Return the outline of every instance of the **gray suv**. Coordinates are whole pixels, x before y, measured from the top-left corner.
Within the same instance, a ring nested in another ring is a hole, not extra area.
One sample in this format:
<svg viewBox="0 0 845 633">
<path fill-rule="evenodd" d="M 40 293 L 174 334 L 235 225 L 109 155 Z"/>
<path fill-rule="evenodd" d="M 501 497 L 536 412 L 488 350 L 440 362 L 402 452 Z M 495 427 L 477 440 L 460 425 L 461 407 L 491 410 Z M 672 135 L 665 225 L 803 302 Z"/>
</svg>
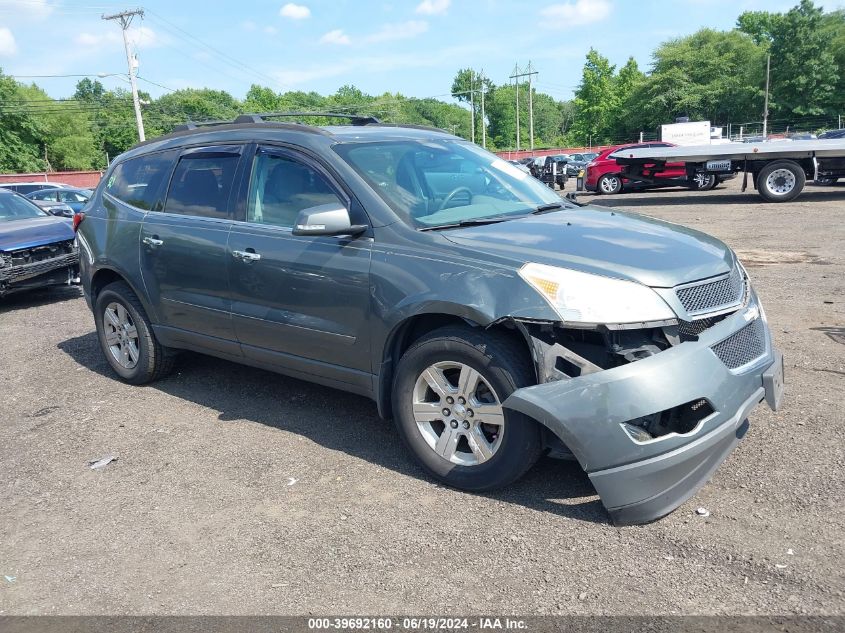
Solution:
<svg viewBox="0 0 845 633">
<path fill-rule="evenodd" d="M 84 288 L 105 357 L 120 379 L 138 385 L 166 375 L 178 350 L 189 349 L 373 398 L 382 417 L 392 419 L 411 454 L 439 482 L 469 491 L 491 490 L 517 480 L 545 453 L 577 460 L 587 473 L 615 523 L 650 522 L 670 512 L 702 486 L 747 431 L 749 414 L 761 401 L 776 409 L 783 391 L 782 357 L 773 347 L 765 315 L 738 257 L 720 241 L 691 229 L 637 215 L 575 205 L 500 158 L 438 129 L 387 125 L 354 116 L 348 124 L 320 127 L 274 120 L 278 115 L 252 115 L 214 126 L 188 126 L 134 148 L 115 160 L 83 213 L 76 215 Z"/>
</svg>

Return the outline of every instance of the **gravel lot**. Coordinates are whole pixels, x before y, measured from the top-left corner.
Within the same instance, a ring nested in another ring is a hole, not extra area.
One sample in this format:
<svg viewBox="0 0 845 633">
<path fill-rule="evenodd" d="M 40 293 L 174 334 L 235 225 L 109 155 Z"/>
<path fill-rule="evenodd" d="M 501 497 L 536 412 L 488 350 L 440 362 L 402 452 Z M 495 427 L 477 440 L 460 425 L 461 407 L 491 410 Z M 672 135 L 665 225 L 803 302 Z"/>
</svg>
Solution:
<svg viewBox="0 0 845 633">
<path fill-rule="evenodd" d="M 753 193 L 741 194 L 737 180 L 710 194 L 671 190 L 596 198 L 596 203 L 657 216 L 713 233 L 737 250 L 750 269 L 786 363 L 788 387 L 784 408 L 776 415 L 761 405 L 743 442 L 702 491 L 671 515 L 651 526 L 613 528 L 586 477 L 574 463 L 545 460 L 508 491 L 480 496 L 443 488 L 426 479 L 405 453 L 392 426 L 379 420 L 369 400 L 199 355 L 185 355 L 172 377 L 142 389 L 115 381 L 97 346 L 91 316 L 77 288 L 64 288 L 6 298 L 0 308 L 0 614 L 443 614 L 845 614 L 845 229 L 845 187 L 810 187 L 796 203 L 766 206 Z M 112 453 L 120 459 L 99 471 L 90 471 L 85 462 Z M 700 505 L 711 512 L 707 519 L 694 513 Z"/>
</svg>

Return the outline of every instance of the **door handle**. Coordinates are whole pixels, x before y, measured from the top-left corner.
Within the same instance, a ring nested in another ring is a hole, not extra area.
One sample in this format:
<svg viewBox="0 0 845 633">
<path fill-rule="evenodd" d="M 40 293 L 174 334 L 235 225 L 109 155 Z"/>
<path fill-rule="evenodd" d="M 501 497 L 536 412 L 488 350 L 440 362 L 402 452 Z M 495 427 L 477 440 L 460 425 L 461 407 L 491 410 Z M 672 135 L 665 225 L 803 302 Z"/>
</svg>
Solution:
<svg viewBox="0 0 845 633">
<path fill-rule="evenodd" d="M 253 262 L 261 259 L 261 255 L 254 252 L 233 250 L 232 253 L 233 257 L 247 263 Z"/>
<path fill-rule="evenodd" d="M 147 236 L 142 239 L 143 243 L 147 245 L 155 248 L 163 245 L 163 240 L 156 238 Z"/>
</svg>

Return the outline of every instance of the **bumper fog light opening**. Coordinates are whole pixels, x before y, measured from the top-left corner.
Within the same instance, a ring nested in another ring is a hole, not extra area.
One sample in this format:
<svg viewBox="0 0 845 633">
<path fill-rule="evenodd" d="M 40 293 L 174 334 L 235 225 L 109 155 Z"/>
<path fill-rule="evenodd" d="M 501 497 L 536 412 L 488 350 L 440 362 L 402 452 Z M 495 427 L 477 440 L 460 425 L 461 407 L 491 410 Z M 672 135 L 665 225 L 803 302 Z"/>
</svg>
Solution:
<svg viewBox="0 0 845 633">
<path fill-rule="evenodd" d="M 645 429 L 639 426 L 627 423 L 621 423 L 621 425 L 626 432 L 634 441 L 641 442 L 646 442 L 654 439 L 654 436 Z"/>
</svg>

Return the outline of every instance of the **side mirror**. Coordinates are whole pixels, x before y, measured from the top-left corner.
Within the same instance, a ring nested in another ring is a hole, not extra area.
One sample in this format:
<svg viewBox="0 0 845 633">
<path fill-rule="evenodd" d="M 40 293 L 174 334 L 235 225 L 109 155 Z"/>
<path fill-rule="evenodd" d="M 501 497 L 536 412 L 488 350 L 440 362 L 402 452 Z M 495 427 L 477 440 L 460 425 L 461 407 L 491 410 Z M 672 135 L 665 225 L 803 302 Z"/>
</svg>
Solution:
<svg viewBox="0 0 845 633">
<path fill-rule="evenodd" d="M 324 236 L 359 235 L 367 229 L 367 225 L 352 225 L 348 210 L 344 207 L 334 203 L 306 208 L 299 212 L 291 234 L 298 236 Z"/>
</svg>

